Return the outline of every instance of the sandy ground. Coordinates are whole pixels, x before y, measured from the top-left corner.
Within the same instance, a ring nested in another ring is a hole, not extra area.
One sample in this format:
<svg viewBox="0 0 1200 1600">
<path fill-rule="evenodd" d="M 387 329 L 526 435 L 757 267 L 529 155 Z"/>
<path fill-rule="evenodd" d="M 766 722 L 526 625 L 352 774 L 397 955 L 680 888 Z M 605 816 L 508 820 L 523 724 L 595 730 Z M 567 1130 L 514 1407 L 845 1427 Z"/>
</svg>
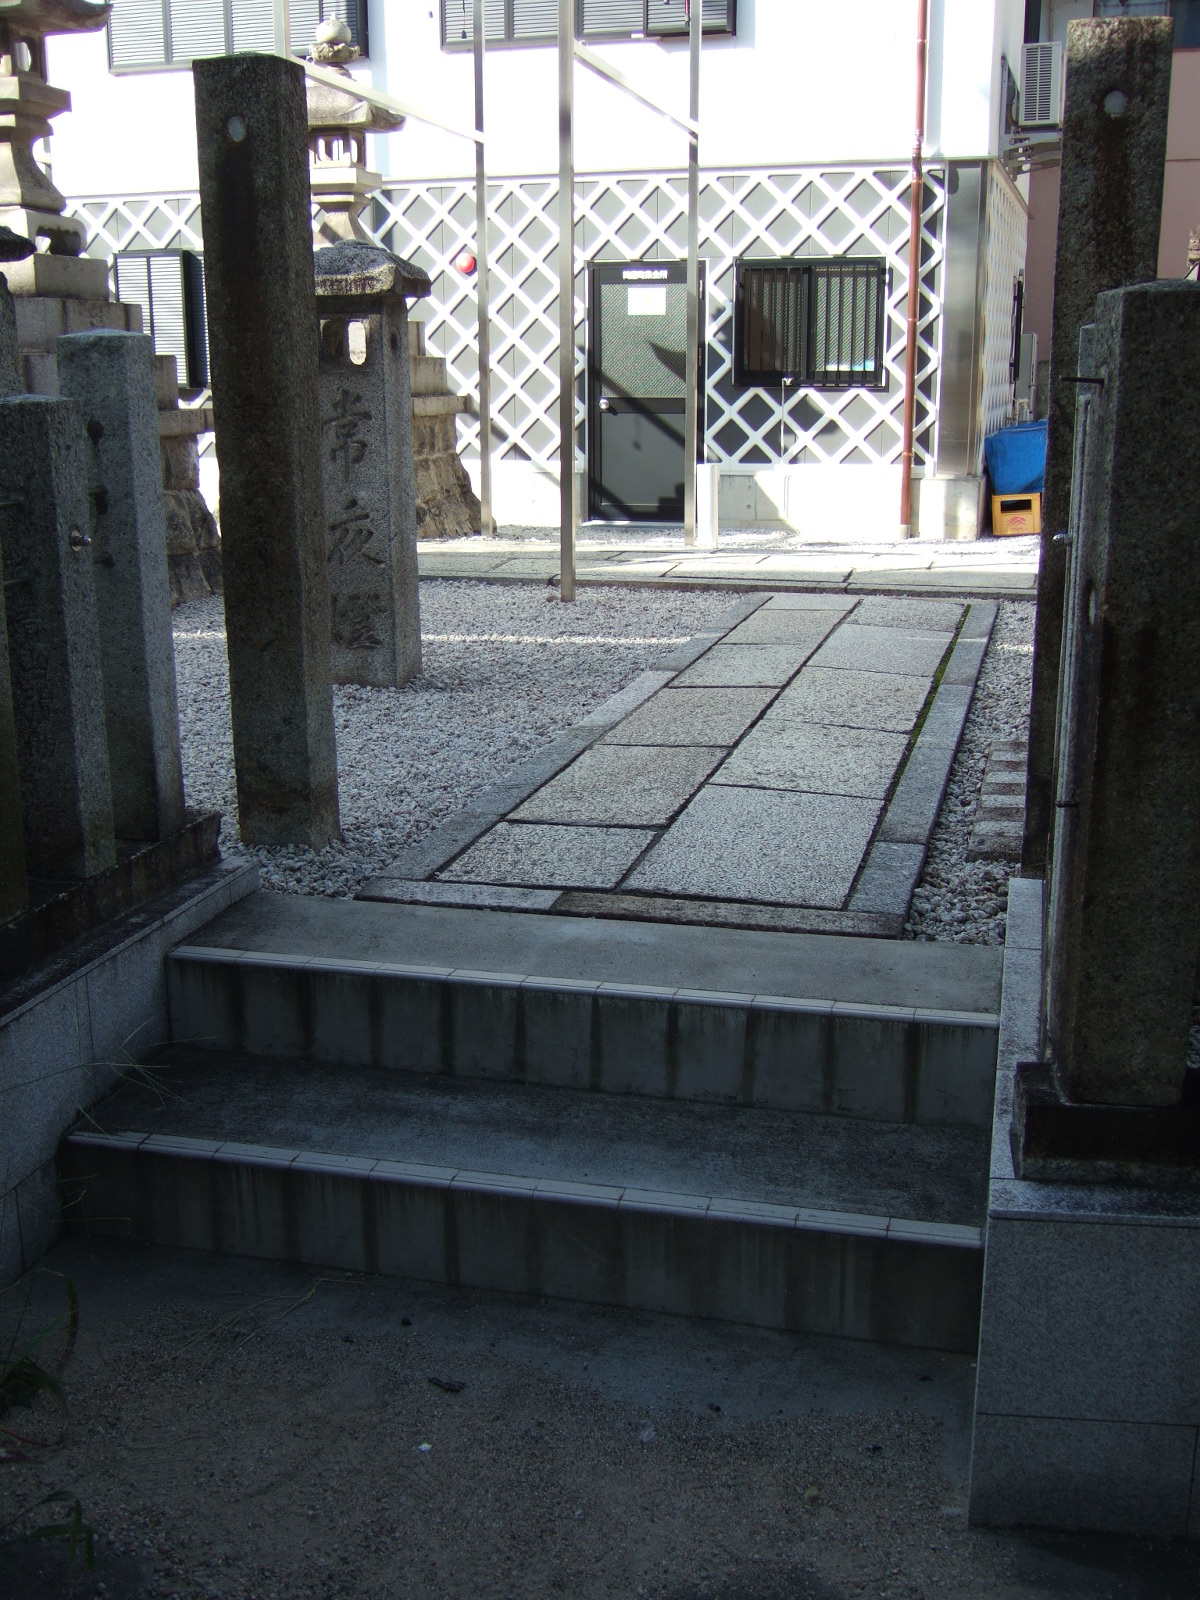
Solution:
<svg viewBox="0 0 1200 1600">
<path fill-rule="evenodd" d="M 933 1600 L 1192 1600 L 1200 1591 L 1200 1551 L 1192 1546 L 968 1529 L 964 1515 L 973 1369 L 967 1359 L 355 1276 L 78 1239 L 57 1247 L 44 1263 L 77 1283 L 82 1311 L 80 1340 L 64 1374 L 71 1410 L 66 1444 L 34 1463 L 13 1446 L 0 1465 L 0 1524 L 51 1487 L 76 1491 L 97 1534 L 97 1571 L 71 1577 L 59 1545 L 22 1541 L 0 1548 L 0 1593 L 10 1600 L 187 1596 L 199 1600 L 354 1600 L 649 1596 L 665 1600 Z M 10 1329 L 30 1294 L 26 1326 L 39 1326 L 61 1306 L 62 1281 L 44 1272 L 0 1298 L 0 1314 Z M 6 1422 L 51 1429 L 50 1415 L 11 1412 Z"/>
</svg>

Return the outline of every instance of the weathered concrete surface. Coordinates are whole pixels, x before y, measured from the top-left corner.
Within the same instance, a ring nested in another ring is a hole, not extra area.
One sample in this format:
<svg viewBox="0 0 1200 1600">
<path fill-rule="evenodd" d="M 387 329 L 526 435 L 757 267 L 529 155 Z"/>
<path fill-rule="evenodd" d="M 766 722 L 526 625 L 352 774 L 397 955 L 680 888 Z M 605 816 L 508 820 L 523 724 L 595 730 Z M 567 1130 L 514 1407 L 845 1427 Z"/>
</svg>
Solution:
<svg viewBox="0 0 1200 1600">
<path fill-rule="evenodd" d="M 87 538 L 90 519 L 82 454 L 84 438 L 77 408 L 69 400 L 24 396 L 0 399 L 0 544 L 4 566 L 9 656 L 29 873 L 51 879 L 89 877 L 114 864 L 115 855 L 93 567 Z"/>
<path fill-rule="evenodd" d="M 1196 506 L 1200 501 L 1200 461 L 1194 445 L 1200 429 L 1200 285 L 1165 282 L 1103 295 L 1098 300 L 1093 363 L 1104 385 L 1090 418 L 1075 628 L 1066 667 L 1071 672 L 1063 754 L 1065 807 L 1055 835 L 1050 923 L 1048 1037 L 1062 1085 L 1072 1100 L 1135 1105 L 1173 1105 L 1181 1095 L 1200 936 L 1200 625 L 1200 568 L 1195 559 Z"/>
<path fill-rule="evenodd" d="M 4 274 L 0 271 L 0 397 L 21 391 L 20 368 L 14 303 Z"/>
<path fill-rule="evenodd" d="M 1091 320 L 1097 294 L 1129 284 L 1156 279 L 1173 47 L 1173 22 L 1164 17 L 1078 21 L 1068 24 L 1066 97 L 1054 293 L 1047 455 L 1043 506 L 1023 858 L 1023 869 L 1031 875 L 1043 876 L 1052 817 L 1053 764 L 1066 557 L 1053 535 L 1065 531 L 1069 516 L 1079 328 Z"/>
<path fill-rule="evenodd" d="M 307 112 L 300 64 L 250 54 L 195 62 L 199 176 L 205 223 L 205 264 L 216 441 L 221 473 L 222 544 L 235 758 L 241 835 L 247 844 L 321 846 L 337 834 L 339 823 L 329 650 L 329 599 L 320 468 L 316 317 L 307 158 Z"/>
<path fill-rule="evenodd" d="M 56 345 L 61 394 L 76 401 L 90 447 L 91 493 L 94 510 L 93 559 L 115 833 L 122 840 L 160 840 L 183 826 L 184 802 L 168 580 L 152 340 L 143 334 L 103 330 L 61 336 Z"/>
</svg>

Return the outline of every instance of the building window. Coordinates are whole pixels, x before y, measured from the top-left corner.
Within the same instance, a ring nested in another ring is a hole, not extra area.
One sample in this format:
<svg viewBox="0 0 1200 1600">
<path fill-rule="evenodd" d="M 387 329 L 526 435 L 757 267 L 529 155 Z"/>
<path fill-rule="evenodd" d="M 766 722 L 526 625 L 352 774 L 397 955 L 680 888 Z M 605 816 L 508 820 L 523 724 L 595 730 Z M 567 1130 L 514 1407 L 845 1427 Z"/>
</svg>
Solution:
<svg viewBox="0 0 1200 1600">
<path fill-rule="evenodd" d="M 190 64 L 193 59 L 250 51 L 273 53 L 283 42 L 276 36 L 274 0 L 117 0 L 108 27 L 110 69 L 117 70 Z M 309 48 L 319 22 L 338 16 L 349 23 L 353 42 L 364 56 L 367 52 L 367 0 L 288 0 L 289 29 L 293 52 L 301 55 Z"/>
<path fill-rule="evenodd" d="M 575 0 L 576 37 L 594 41 L 688 36 L 687 0 Z M 528 45 L 557 42 L 558 0 L 484 0 L 484 36 L 488 45 Z M 442 43 L 446 49 L 469 48 L 473 45 L 474 0 L 441 0 Z M 736 35 L 736 0 L 703 0 L 703 30 L 706 35 Z"/>
<path fill-rule="evenodd" d="M 1174 45 L 1175 49 L 1200 47 L 1200 0 L 1094 0 L 1094 16 L 1099 17 L 1170 16 L 1174 18 Z"/>
<path fill-rule="evenodd" d="M 151 336 L 156 354 L 176 356 L 180 386 L 197 391 L 209 385 L 208 350 L 202 257 L 192 251 L 157 251 L 119 254 L 113 259 L 118 300 L 141 306 L 144 332 Z"/>
<path fill-rule="evenodd" d="M 880 260 L 846 259 L 834 260 L 740 261 L 737 266 L 734 381 L 742 387 L 774 387 L 788 383 L 815 388 L 884 387 L 884 319 L 886 292 L 886 264 Z"/>
</svg>

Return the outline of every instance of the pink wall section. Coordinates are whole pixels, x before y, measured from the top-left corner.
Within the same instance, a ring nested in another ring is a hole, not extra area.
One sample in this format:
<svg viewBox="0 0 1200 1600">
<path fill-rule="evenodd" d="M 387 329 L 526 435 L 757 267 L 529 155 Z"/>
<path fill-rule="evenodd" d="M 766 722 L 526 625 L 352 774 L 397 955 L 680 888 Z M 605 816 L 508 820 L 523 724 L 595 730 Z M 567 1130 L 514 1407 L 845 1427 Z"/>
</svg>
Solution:
<svg viewBox="0 0 1200 1600">
<path fill-rule="evenodd" d="M 1173 61 L 1158 273 L 1160 277 L 1181 277 L 1185 269 L 1189 231 L 1200 228 L 1200 50 L 1176 50 Z M 1037 332 L 1039 359 L 1048 359 L 1050 334 L 1059 188 L 1058 166 L 1030 174 L 1029 202 L 1030 210 L 1026 268 L 1024 329 Z"/>
</svg>

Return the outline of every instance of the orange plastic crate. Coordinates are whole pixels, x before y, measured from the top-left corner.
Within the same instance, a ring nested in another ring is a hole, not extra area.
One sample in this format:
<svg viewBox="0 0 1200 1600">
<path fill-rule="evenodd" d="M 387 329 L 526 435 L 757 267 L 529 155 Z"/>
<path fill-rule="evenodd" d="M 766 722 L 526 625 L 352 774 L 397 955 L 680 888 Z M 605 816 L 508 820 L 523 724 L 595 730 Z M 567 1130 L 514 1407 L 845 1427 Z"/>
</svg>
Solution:
<svg viewBox="0 0 1200 1600">
<path fill-rule="evenodd" d="M 1010 536 L 1036 534 L 1041 532 L 1041 493 L 992 496 L 992 531 L 995 536 Z"/>
</svg>

